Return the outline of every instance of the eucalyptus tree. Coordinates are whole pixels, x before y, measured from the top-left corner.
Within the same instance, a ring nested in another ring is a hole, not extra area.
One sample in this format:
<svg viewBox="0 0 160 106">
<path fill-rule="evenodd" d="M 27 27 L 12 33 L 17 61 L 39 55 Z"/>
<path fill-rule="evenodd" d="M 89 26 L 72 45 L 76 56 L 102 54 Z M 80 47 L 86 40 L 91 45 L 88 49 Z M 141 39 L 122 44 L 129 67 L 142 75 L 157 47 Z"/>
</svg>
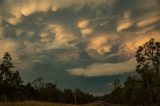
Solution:
<svg viewBox="0 0 160 106">
<path fill-rule="evenodd" d="M 137 51 L 135 57 L 136 55 L 137 65 L 136 70 L 138 74 L 139 74 L 143 82 L 143 86 L 148 89 L 147 90 L 147 91 L 149 95 L 151 103 L 153 103 L 153 89 L 156 85 L 157 81 L 158 83 L 160 79 L 160 42 L 155 41 L 155 39 L 151 39 L 150 41 L 145 43 L 143 46 L 139 46 L 139 47 Z"/>
</svg>

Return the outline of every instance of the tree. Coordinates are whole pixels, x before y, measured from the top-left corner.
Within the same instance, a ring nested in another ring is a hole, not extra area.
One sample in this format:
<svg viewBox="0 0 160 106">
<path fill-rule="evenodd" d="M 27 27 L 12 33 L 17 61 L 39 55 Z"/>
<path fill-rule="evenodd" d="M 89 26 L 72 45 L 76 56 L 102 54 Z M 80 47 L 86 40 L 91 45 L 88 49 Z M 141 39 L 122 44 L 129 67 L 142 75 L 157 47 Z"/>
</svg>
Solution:
<svg viewBox="0 0 160 106">
<path fill-rule="evenodd" d="M 0 66 L 0 80 L 3 81 L 1 80 L 5 81 L 3 80 L 8 81 L 9 81 L 11 77 L 11 73 L 12 74 L 10 69 L 14 67 L 12 63 L 11 62 L 12 59 L 10 54 L 9 54 L 7 51 L 4 55 L 2 63 Z"/>
<path fill-rule="evenodd" d="M 120 87 L 120 81 L 121 80 L 117 79 L 114 81 L 114 85 L 115 89 L 119 87 Z"/>
<path fill-rule="evenodd" d="M 155 39 L 151 39 L 150 41 L 145 43 L 143 46 L 139 46 L 139 47 L 136 53 L 137 64 L 138 64 L 136 68 L 137 73 L 139 74 L 142 79 L 144 87 L 145 88 L 149 89 L 147 90 L 149 94 L 150 100 L 150 101 L 153 105 L 153 93 L 152 95 L 153 91 L 152 90 L 155 85 L 155 82 L 159 81 L 160 67 L 160 42 L 156 42 Z"/>
<path fill-rule="evenodd" d="M 75 100 L 74 95 L 74 91 L 73 93 L 71 89 L 64 89 L 63 94 L 64 99 L 64 103 L 71 103 L 69 104 L 74 103 L 74 98 Z"/>
<path fill-rule="evenodd" d="M 44 79 L 41 77 L 36 78 L 32 83 L 32 85 L 35 89 L 39 90 L 37 89 L 40 89 L 44 87 Z"/>
<path fill-rule="evenodd" d="M 140 79 L 136 76 L 129 76 L 124 83 L 124 90 L 125 96 L 125 100 L 128 105 L 135 105 L 133 106 L 143 103 L 144 97 L 146 96 L 144 92 L 144 91 L 141 86 L 142 85 L 141 82 L 143 81 L 139 80 Z"/>
<path fill-rule="evenodd" d="M 19 90 L 21 87 L 22 81 L 20 75 L 18 71 L 15 71 L 13 70 L 14 66 L 12 62 L 12 58 L 10 54 L 7 51 L 4 55 L 2 62 L 0 65 L 0 95 L 3 95 L 7 97 L 7 99 L 12 100 L 16 100 L 14 99 L 20 98 L 21 93 L 23 93 Z"/>
<path fill-rule="evenodd" d="M 19 86 L 22 82 L 20 75 L 18 71 L 14 71 L 11 69 L 15 67 L 12 62 L 12 58 L 10 54 L 9 54 L 7 51 L 4 55 L 2 63 L 0 66 L 0 80 L 1 82 L 5 82 L 13 86 Z"/>
<path fill-rule="evenodd" d="M 0 65 L 0 101 L 24 101 L 31 100 L 42 101 L 64 103 L 64 102 L 67 103 L 73 104 L 74 102 L 74 92 L 70 89 L 66 89 L 63 91 L 62 91 L 58 88 L 56 83 L 45 83 L 43 78 L 41 77 L 40 77 L 36 79 L 31 83 L 27 83 L 26 85 L 22 84 L 22 80 L 20 75 L 18 71 L 13 70 L 14 66 L 12 62 L 12 58 L 10 54 L 7 51 L 4 55 L 2 62 Z M 83 92 L 79 89 L 78 88 L 76 92 L 77 98 L 77 103 L 80 104 L 92 102 L 94 101 L 94 96 L 88 93 Z"/>
<path fill-rule="evenodd" d="M 153 105 L 159 106 L 160 104 L 160 42 L 156 42 L 155 39 L 151 39 L 151 40 L 145 43 L 144 45 L 140 46 L 139 47 L 137 51 L 135 56 L 137 61 L 136 71 L 138 74 L 138 76 L 129 76 L 124 83 L 124 86 L 122 87 L 118 85 L 120 85 L 120 81 L 119 80 L 115 80 L 114 84 L 114 88 L 110 95 L 106 95 L 107 102 L 114 103 L 126 104 L 126 103 L 131 106 L 140 105 L 148 105 L 155 106 Z M 123 98 L 124 96 L 124 100 Z"/>
</svg>

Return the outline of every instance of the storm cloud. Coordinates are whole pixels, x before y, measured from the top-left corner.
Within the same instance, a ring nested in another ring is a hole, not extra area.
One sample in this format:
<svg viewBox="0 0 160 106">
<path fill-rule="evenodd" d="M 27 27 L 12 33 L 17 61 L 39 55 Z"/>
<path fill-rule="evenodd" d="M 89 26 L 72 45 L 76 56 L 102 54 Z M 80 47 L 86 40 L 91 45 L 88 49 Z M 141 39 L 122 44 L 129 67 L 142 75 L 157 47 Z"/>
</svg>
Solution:
<svg viewBox="0 0 160 106">
<path fill-rule="evenodd" d="M 84 88 L 87 83 L 83 83 L 87 80 L 94 78 L 95 84 L 92 84 L 95 86 L 102 81 L 101 86 L 103 86 L 107 83 L 98 79 L 104 78 L 109 79 L 116 76 L 121 78 L 129 73 L 135 72 L 134 71 L 136 64 L 134 56 L 138 47 L 150 39 L 153 38 L 160 42 L 160 4 L 159 0 L 66 0 L 0 0 L 0 43 L 1 47 L 0 52 L 2 58 L 4 52 L 9 52 L 12 56 L 16 66 L 23 76 L 25 81 L 31 80 L 39 76 L 45 77 L 48 80 L 55 81 L 59 81 L 61 87 L 78 87 L 86 89 L 92 89 L 88 87 Z M 69 84 L 73 80 L 73 85 Z"/>
</svg>

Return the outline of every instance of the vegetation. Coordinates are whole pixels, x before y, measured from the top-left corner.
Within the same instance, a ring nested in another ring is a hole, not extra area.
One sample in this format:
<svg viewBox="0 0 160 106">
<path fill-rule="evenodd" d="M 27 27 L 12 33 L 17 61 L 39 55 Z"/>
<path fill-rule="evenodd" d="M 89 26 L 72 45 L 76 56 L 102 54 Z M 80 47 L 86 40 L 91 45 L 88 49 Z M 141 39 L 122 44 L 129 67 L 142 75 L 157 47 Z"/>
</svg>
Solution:
<svg viewBox="0 0 160 106">
<path fill-rule="evenodd" d="M 13 65 L 11 56 L 9 53 L 5 53 L 3 59 L 2 63 L 0 65 L 0 101 L 4 102 L 8 100 L 8 103 L 2 103 L 0 105 L 3 106 L 11 106 L 9 105 L 16 106 L 36 106 L 34 105 L 43 106 L 66 106 L 68 105 L 56 104 L 51 104 L 51 101 L 52 102 L 56 103 L 71 104 L 83 104 L 92 103 L 96 101 L 102 101 L 100 102 L 96 102 L 96 104 L 83 105 L 86 106 L 97 106 L 110 105 L 105 103 L 119 104 L 123 104 L 121 105 L 123 106 L 126 104 L 130 106 L 140 105 L 147 106 L 147 105 L 154 106 L 160 106 L 160 42 L 157 42 L 153 39 L 149 40 L 151 41 L 145 43 L 144 45 L 139 47 L 135 55 L 137 62 L 136 70 L 137 74 L 136 76 L 129 76 L 124 83 L 122 87 L 120 80 L 116 79 L 114 83 L 114 88 L 112 92 L 101 97 L 95 97 L 92 95 L 86 92 L 84 92 L 79 89 L 72 90 L 70 89 L 64 89 L 63 91 L 59 89 L 55 83 L 44 83 L 44 79 L 40 77 L 36 79 L 32 82 L 25 84 L 23 84 L 23 82 L 18 71 L 14 71 L 14 65 Z M 44 101 L 42 102 L 25 102 L 9 103 L 15 101 Z M 67 106 L 71 106 L 73 105 L 69 105 Z M 104 101 L 106 102 L 101 102 Z"/>
<path fill-rule="evenodd" d="M 124 86 L 120 86 L 118 80 L 115 80 L 115 85 L 114 89 L 111 94 L 107 95 L 104 96 L 104 97 L 107 102 L 121 104 L 126 104 L 136 106 L 134 105 L 141 104 L 145 106 L 149 105 L 153 106 L 155 105 L 160 106 L 160 42 L 157 42 L 153 39 L 149 40 L 151 41 L 145 43 L 144 45 L 139 47 L 137 51 L 135 56 L 137 61 L 137 64 L 136 68 L 137 76 L 129 76 L 124 83 Z"/>
<path fill-rule="evenodd" d="M 74 105 L 68 104 L 52 103 L 42 102 L 29 101 L 31 102 L 16 102 L 14 103 L 10 102 L 4 103 L 0 103 L 0 106 L 78 106 L 76 105 L 72 104 Z M 95 106 L 91 104 L 86 104 L 88 105 L 80 105 L 83 106 Z"/>
<path fill-rule="evenodd" d="M 72 104 L 68 104 L 54 103 L 40 102 L 31 101 L 29 102 L 14 102 L 0 103 L 0 106 L 104 106 L 102 104 L 94 103 L 88 104 L 78 105 Z M 109 104 L 104 105 L 107 106 L 124 106 L 126 105 L 121 105 L 111 104 L 113 105 Z"/>
<path fill-rule="evenodd" d="M 40 77 L 36 79 L 32 82 L 25 85 L 21 82 L 23 82 L 18 71 L 14 71 L 13 69 L 14 67 L 11 56 L 9 53 L 5 53 L 3 59 L 3 60 L 0 66 L 0 101 L 29 101 L 33 100 L 38 101 L 43 101 L 50 102 L 61 103 L 74 104 L 76 101 L 76 104 L 84 104 L 94 102 L 94 96 L 86 92 L 84 92 L 79 89 L 77 89 L 74 91 L 70 89 L 64 89 L 64 91 L 63 91 L 58 88 L 57 87 L 55 83 L 44 83 L 44 82 L 43 78 Z M 75 97 L 76 94 L 76 99 Z"/>
</svg>

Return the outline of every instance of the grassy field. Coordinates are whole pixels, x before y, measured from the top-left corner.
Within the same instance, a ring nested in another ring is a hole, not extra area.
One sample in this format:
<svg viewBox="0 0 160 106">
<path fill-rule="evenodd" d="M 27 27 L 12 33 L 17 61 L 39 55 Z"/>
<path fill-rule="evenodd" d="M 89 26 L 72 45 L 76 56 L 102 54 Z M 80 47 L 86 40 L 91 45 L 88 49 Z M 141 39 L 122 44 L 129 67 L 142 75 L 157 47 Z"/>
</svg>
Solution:
<svg viewBox="0 0 160 106">
<path fill-rule="evenodd" d="M 0 103 L 0 106 L 104 106 L 100 104 L 96 104 L 94 103 L 92 104 L 78 105 L 64 104 L 59 104 L 51 103 L 41 102 L 37 102 L 31 101 L 33 102 L 20 102 L 10 103 L 8 102 L 4 103 Z M 123 105 L 108 105 L 110 104 L 106 105 L 105 106 L 121 106 Z"/>
<path fill-rule="evenodd" d="M 37 102 L 31 101 L 33 102 L 18 102 L 12 103 L 10 102 L 0 103 L 0 106 L 97 106 L 93 104 L 80 105 L 76 105 L 66 104 L 60 104 L 56 103 L 58 104 L 52 103 L 41 102 Z"/>
</svg>

